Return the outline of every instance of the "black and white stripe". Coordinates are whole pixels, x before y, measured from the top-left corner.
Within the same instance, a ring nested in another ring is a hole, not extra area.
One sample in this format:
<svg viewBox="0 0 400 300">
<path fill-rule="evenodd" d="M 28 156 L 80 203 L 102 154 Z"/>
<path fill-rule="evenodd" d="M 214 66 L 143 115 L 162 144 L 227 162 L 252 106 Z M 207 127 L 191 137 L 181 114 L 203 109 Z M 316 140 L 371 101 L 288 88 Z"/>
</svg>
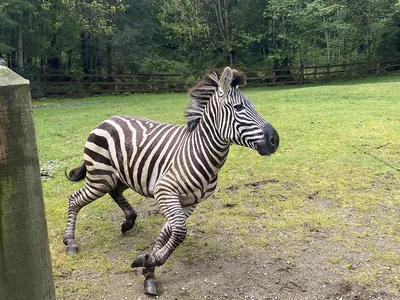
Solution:
<svg viewBox="0 0 400 300">
<path fill-rule="evenodd" d="M 256 150 L 262 155 L 269 155 L 275 152 L 279 144 L 279 138 L 274 128 L 258 114 L 252 103 L 238 88 L 244 77 L 241 73 L 227 67 L 221 72 L 213 72 L 208 74 L 189 92 L 191 103 L 186 113 L 188 124 L 181 126 L 161 123 L 141 118 L 116 116 L 104 121 L 90 133 L 84 149 L 84 163 L 70 172 L 69 179 L 75 182 L 86 177 L 86 184 L 79 190 L 73 193 L 69 200 L 68 219 L 64 242 L 67 246 L 67 254 L 76 253 L 77 245 L 74 234 L 76 217 L 81 208 L 108 193 L 125 213 L 125 220 L 121 228 L 123 232 L 132 229 L 137 214 L 122 194 L 125 189 L 130 188 L 144 196 L 154 198 L 167 220 L 157 239 L 152 254 L 138 256 L 131 265 L 135 267 L 144 267 L 143 274 L 148 278 L 153 278 L 155 266 L 163 265 L 173 251 L 182 243 L 186 236 L 186 219 L 191 215 L 197 204 L 212 195 L 216 187 L 218 173 L 226 161 L 230 145 L 235 144 L 242 145 Z"/>
</svg>

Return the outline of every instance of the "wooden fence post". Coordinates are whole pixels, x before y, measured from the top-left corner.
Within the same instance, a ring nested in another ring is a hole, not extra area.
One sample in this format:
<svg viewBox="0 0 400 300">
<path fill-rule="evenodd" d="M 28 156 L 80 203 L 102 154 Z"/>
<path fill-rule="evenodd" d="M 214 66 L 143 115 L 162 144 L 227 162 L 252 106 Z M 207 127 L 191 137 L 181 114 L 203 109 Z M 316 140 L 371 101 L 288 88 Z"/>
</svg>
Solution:
<svg viewBox="0 0 400 300">
<path fill-rule="evenodd" d="M 304 80 L 304 66 L 302 62 L 300 65 L 300 79 L 302 83 Z"/>
<path fill-rule="evenodd" d="M 329 62 L 327 65 L 327 79 L 331 78 L 330 77 L 330 72 L 331 70 Z"/>
<path fill-rule="evenodd" d="M 55 300 L 55 295 L 43 198 L 35 133 L 31 103 L 29 82 L 6 67 L 0 66 L 0 291 L 1 299 L 36 300 Z"/>
<path fill-rule="evenodd" d="M 314 77 L 314 81 L 315 80 L 319 79 L 317 77 L 317 68 L 318 68 L 314 63 L 314 75 L 313 73 Z"/>
<path fill-rule="evenodd" d="M 376 67 L 376 75 L 379 76 L 380 72 L 380 62 L 377 62 Z"/>
<path fill-rule="evenodd" d="M 272 83 L 275 83 L 277 79 L 276 76 L 276 71 L 274 70 L 272 70 Z"/>
</svg>

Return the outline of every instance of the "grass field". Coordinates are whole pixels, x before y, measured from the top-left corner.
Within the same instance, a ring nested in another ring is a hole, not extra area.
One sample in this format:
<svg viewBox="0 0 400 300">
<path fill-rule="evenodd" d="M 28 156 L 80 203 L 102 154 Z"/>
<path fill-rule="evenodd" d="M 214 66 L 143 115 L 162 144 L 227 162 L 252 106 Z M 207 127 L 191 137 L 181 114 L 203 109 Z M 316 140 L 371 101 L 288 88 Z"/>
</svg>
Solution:
<svg viewBox="0 0 400 300">
<path fill-rule="evenodd" d="M 228 160 L 220 175 L 219 187 L 212 199 L 201 204 L 188 221 L 189 235 L 158 274 L 161 299 L 275 299 L 371 299 L 396 299 L 400 294 L 400 75 L 332 84 L 243 89 L 244 93 L 254 102 L 259 112 L 271 122 L 279 133 L 281 142 L 277 153 L 266 159 L 250 149 L 233 146 Z M 66 222 L 68 196 L 83 183 L 71 183 L 64 178 L 64 169 L 78 166 L 82 160 L 84 144 L 89 132 L 103 120 L 112 115 L 134 115 L 171 123 L 184 124 L 184 112 L 189 100 L 185 94 L 150 95 L 106 96 L 81 99 L 44 99 L 33 102 L 41 167 L 52 174 L 43 184 L 51 251 L 58 299 L 142 299 L 142 277 L 129 266 L 135 255 L 148 252 L 164 221 L 151 201 L 128 191 L 127 196 L 139 214 L 136 227 L 124 236 L 119 232 L 123 214 L 107 195 L 82 210 L 77 220 L 77 238 L 80 248 L 78 255 L 66 256 L 62 241 Z"/>
</svg>

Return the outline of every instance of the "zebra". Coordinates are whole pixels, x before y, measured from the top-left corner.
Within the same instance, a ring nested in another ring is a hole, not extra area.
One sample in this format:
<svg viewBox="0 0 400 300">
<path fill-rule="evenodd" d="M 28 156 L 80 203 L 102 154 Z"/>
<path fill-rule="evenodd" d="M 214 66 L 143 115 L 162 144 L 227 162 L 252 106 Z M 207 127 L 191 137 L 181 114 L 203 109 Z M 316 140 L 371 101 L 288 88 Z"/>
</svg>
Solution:
<svg viewBox="0 0 400 300">
<path fill-rule="evenodd" d="M 78 181 L 86 178 L 86 184 L 70 196 L 68 206 L 68 217 L 64 242 L 67 254 L 75 254 L 78 249 L 75 234 L 76 217 L 81 208 L 108 193 L 125 213 L 125 219 L 120 227 L 123 233 L 133 228 L 137 214 L 123 195 L 124 191 L 129 188 L 146 197 L 154 198 L 166 220 L 151 253 L 140 255 L 133 260 L 131 268 L 141 268 L 144 276 L 144 293 L 157 296 L 155 281 L 155 268 L 164 264 L 176 248 L 185 240 L 187 232 L 186 219 L 191 215 L 198 204 L 212 195 L 216 189 L 219 171 L 226 161 L 231 144 L 241 145 L 255 150 L 262 156 L 274 154 L 279 147 L 279 136 L 274 127 L 257 112 L 251 100 L 240 91 L 238 86 L 245 81 L 244 73 L 227 67 L 222 70 L 209 72 L 189 91 L 190 103 L 186 111 L 187 125 L 167 124 L 137 117 L 115 116 L 104 121 L 91 132 L 86 142 L 84 150 L 84 162 L 78 167 L 71 170 L 67 176 L 70 181 Z"/>
</svg>

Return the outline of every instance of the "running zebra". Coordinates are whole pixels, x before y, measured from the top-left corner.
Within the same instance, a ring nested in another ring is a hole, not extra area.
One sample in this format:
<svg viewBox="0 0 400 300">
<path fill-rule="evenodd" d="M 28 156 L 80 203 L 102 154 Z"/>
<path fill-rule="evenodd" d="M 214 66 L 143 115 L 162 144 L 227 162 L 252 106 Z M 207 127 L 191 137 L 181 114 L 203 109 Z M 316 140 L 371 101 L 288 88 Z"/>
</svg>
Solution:
<svg viewBox="0 0 400 300">
<path fill-rule="evenodd" d="M 157 295 L 154 277 L 155 267 L 163 265 L 172 253 L 185 239 L 187 231 L 186 220 L 193 212 L 198 204 L 212 195 L 216 188 L 219 171 L 226 161 L 231 144 L 242 145 L 258 151 L 259 155 L 271 155 L 278 149 L 279 137 L 273 126 L 260 116 L 253 104 L 237 87 L 244 81 L 244 75 L 227 66 L 222 72 L 216 71 L 204 75 L 203 79 L 189 91 L 191 102 L 186 112 L 187 124 L 183 126 L 162 123 L 141 118 L 117 116 L 109 118 L 103 122 L 90 133 L 84 149 L 84 163 L 79 167 L 71 170 L 67 177 L 72 181 L 78 181 L 86 178 L 85 185 L 69 197 L 68 218 L 64 242 L 67 254 L 77 253 L 78 245 L 75 239 L 75 225 L 78 212 L 86 205 L 108 193 L 125 213 L 125 219 L 121 226 L 123 234 L 134 226 L 137 214 L 123 195 L 124 190 L 130 188 L 146 197 L 154 198 L 166 218 L 166 222 L 158 236 L 151 254 L 139 255 L 132 263 L 132 268 L 143 267 L 142 273 L 145 277 L 144 287 L 147 294 Z"/>
</svg>

